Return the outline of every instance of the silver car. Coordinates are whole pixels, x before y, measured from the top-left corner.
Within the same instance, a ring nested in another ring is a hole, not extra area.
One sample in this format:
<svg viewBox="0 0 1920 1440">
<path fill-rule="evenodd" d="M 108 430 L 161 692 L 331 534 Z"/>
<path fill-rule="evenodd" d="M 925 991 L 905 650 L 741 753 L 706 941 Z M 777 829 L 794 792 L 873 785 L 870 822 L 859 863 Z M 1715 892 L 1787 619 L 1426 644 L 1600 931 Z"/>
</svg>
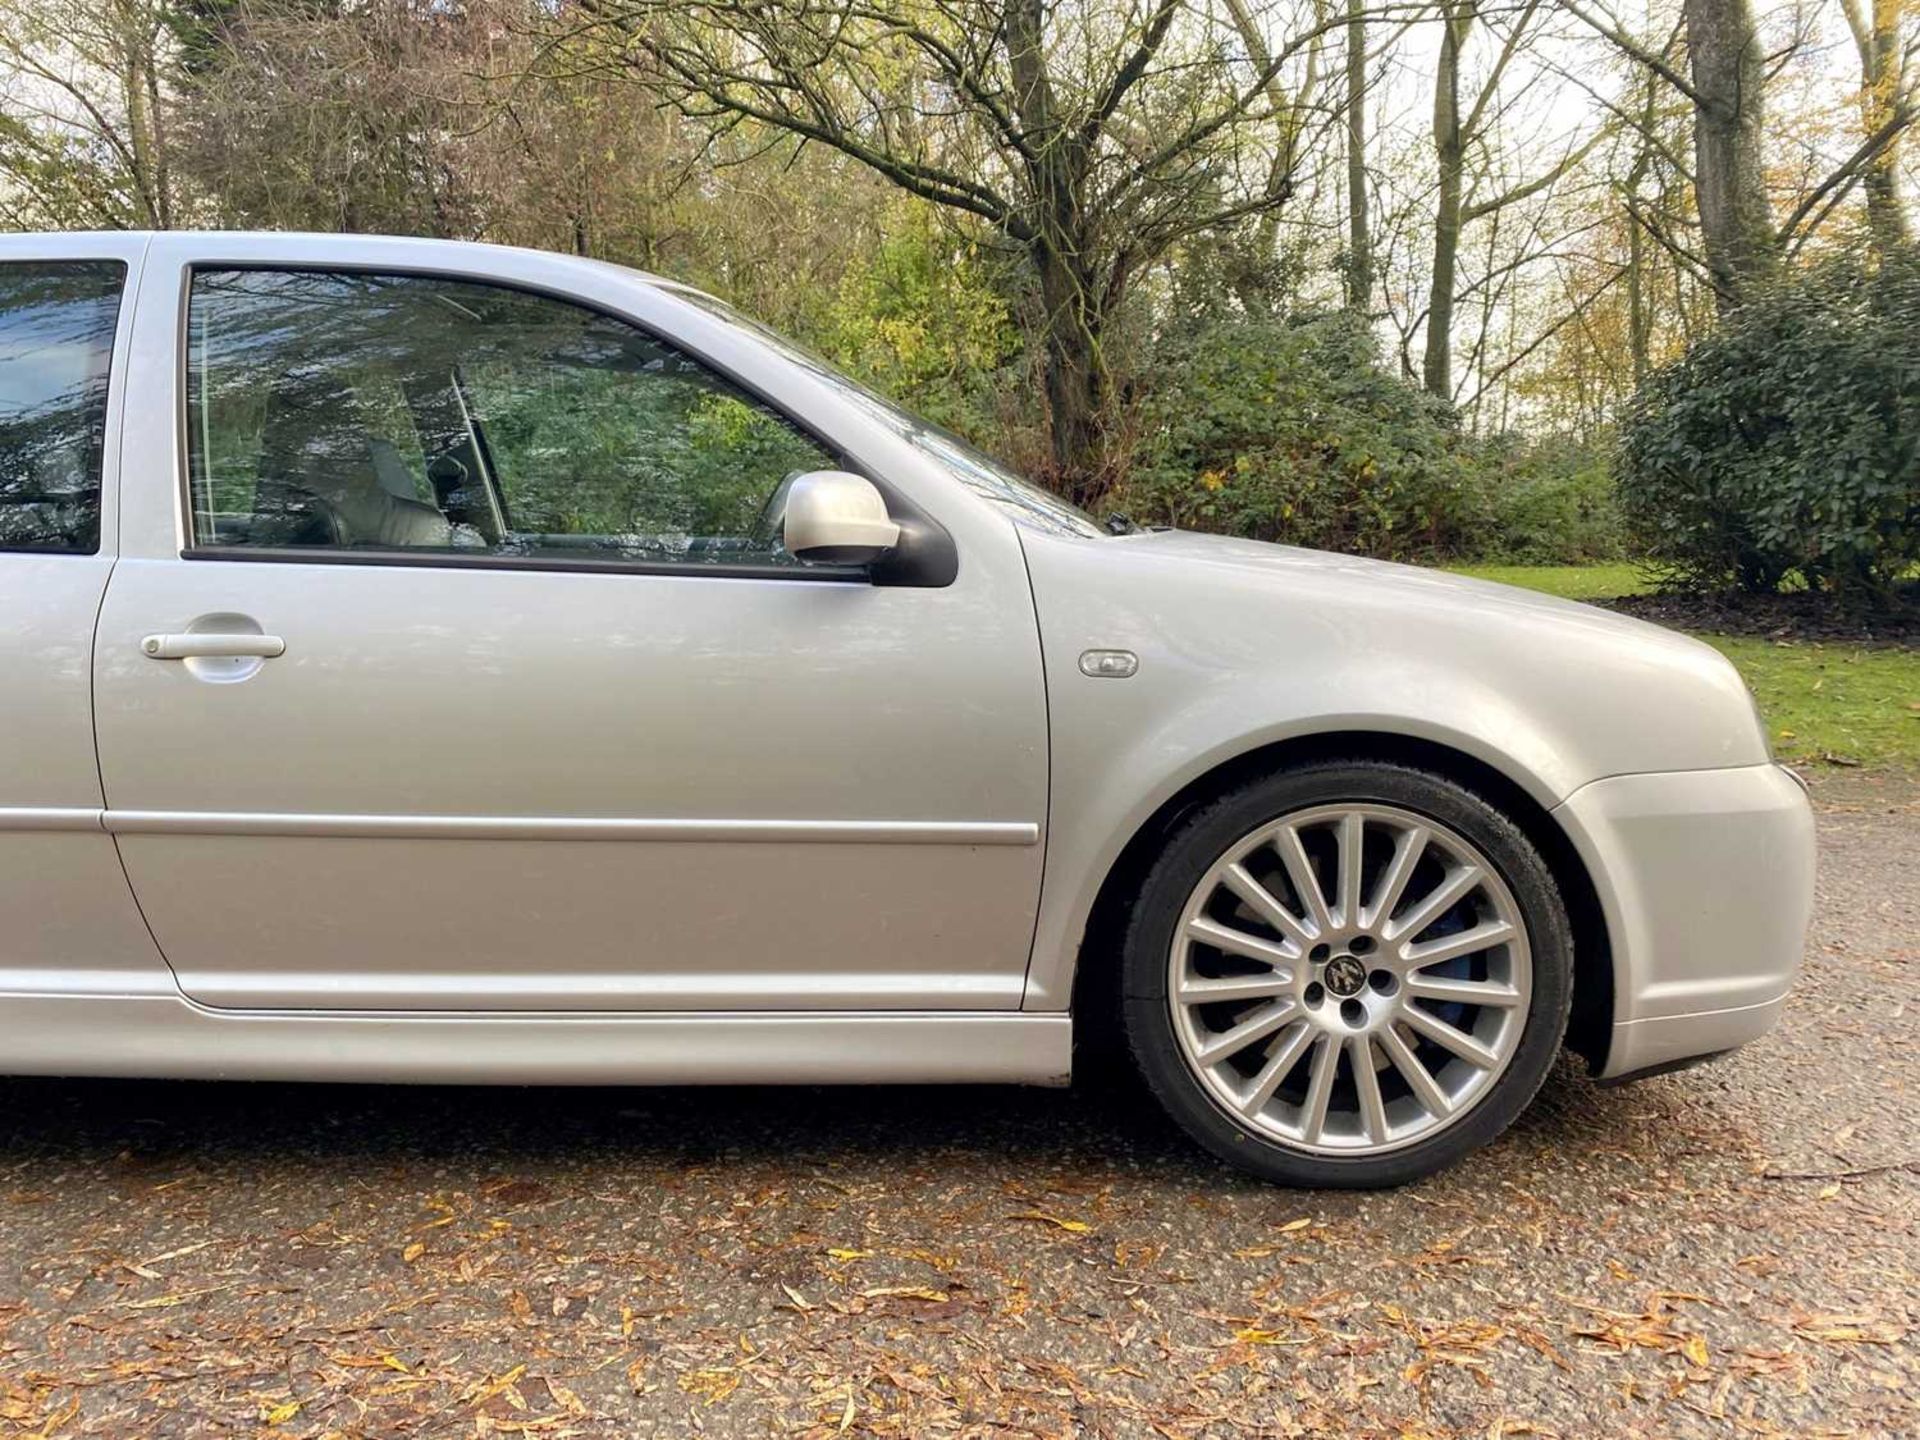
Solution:
<svg viewBox="0 0 1920 1440">
<path fill-rule="evenodd" d="M 1410 568 L 1193 534 L 1105 528 L 698 293 L 607 264 L 497 247 L 372 237 L 159 233 L 0 239 L 0 1067 L 11 1073 L 508 1083 L 1063 1082 L 1090 1034 L 1120 1033 L 1147 1087 L 1202 1146 L 1257 1174 L 1295 1184 L 1381 1186 L 1425 1174 L 1499 1134 L 1567 1046 L 1607 1080 L 1672 1068 L 1749 1042 L 1773 1025 L 1800 959 L 1812 893 L 1810 810 L 1730 665 L 1701 643 L 1583 606 Z"/>
</svg>

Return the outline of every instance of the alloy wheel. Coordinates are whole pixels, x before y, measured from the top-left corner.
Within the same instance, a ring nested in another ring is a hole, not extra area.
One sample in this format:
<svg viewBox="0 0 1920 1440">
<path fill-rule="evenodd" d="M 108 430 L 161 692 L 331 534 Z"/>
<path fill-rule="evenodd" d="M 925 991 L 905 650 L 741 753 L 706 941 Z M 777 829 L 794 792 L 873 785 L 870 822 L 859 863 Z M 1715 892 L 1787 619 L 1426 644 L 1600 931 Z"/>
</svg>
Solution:
<svg viewBox="0 0 1920 1440">
<path fill-rule="evenodd" d="M 1260 1137 L 1306 1153 L 1358 1157 L 1387 1153 L 1428 1138 L 1460 1120 L 1490 1092 L 1520 1045 L 1531 998 L 1531 955 L 1523 913 L 1501 875 L 1466 838 L 1428 816 L 1385 804 L 1338 804 L 1301 810 L 1267 823 L 1228 847 L 1192 890 L 1174 935 L 1169 958 L 1168 1001 L 1182 1056 L 1211 1099 L 1232 1121 Z"/>
</svg>

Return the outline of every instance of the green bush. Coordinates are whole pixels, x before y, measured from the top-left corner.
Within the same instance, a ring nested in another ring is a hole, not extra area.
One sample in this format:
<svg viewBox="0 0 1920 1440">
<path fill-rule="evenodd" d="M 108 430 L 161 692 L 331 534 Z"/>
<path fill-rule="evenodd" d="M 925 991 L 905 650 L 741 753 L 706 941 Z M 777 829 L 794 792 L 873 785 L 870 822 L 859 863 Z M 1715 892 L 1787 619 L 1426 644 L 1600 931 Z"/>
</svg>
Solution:
<svg viewBox="0 0 1920 1440">
<path fill-rule="evenodd" d="M 1652 559 L 1680 583 L 1704 589 L 1776 590 L 1790 580 L 1840 592 L 1886 592 L 1920 557 L 1920 252 L 1909 250 L 1874 267 L 1859 259 L 1837 260 L 1789 279 L 1733 314 L 1677 362 L 1651 376 L 1634 398 L 1620 436 L 1618 471 L 1622 500 Z"/>
<path fill-rule="evenodd" d="M 1395 559 L 1440 559 L 1477 552 L 1489 505 L 1447 408 L 1383 368 L 1369 327 L 1342 313 L 1293 320 L 1207 319 L 1160 339 L 1152 351 L 1138 412 L 1139 436 L 1132 471 L 1111 502 L 1134 519 Z"/>
<path fill-rule="evenodd" d="M 1622 559 L 1629 553 L 1628 539 L 1608 455 L 1594 447 L 1550 440 L 1534 442 L 1504 436 L 1483 446 L 1478 460 L 1487 477 L 1492 513 L 1491 526 L 1480 558 L 1524 564 L 1582 564 Z"/>
<path fill-rule="evenodd" d="M 887 229 L 879 244 L 846 271 L 817 316 L 798 333 L 834 365 L 939 425 L 970 436 L 992 436 L 998 412 L 997 399 L 1019 357 L 1020 337 L 1002 289 L 996 261 L 949 231 L 927 206 L 899 206 L 887 212 Z"/>
</svg>

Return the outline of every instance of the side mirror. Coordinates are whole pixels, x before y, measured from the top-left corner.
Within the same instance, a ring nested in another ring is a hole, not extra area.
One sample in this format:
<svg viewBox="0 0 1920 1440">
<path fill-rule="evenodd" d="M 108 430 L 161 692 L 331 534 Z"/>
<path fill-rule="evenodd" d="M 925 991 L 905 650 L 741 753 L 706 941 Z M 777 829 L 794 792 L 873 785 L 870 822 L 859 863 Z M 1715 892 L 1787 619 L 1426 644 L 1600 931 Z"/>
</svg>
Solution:
<svg viewBox="0 0 1920 1440">
<path fill-rule="evenodd" d="M 787 551 L 801 560 L 854 565 L 869 564 L 898 544 L 901 528 L 889 516 L 881 491 L 864 477 L 844 471 L 825 470 L 805 473 L 790 480 L 785 499 L 782 538 Z"/>
</svg>

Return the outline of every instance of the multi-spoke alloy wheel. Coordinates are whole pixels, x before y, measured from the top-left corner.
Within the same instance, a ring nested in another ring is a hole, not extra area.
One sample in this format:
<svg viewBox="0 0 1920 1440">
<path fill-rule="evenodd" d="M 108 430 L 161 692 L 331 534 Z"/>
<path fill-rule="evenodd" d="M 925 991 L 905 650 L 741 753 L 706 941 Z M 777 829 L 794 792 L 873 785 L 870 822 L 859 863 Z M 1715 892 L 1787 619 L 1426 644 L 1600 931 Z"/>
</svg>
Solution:
<svg viewBox="0 0 1920 1440">
<path fill-rule="evenodd" d="M 1379 762 L 1352 762 L 1270 777 L 1199 812 L 1172 841 L 1142 892 L 1126 955 L 1128 1030 L 1148 1081 L 1177 1117 L 1216 1150 L 1273 1177 L 1339 1184 L 1393 1184 L 1435 1168 L 1498 1133 L 1533 1094 L 1559 1046 L 1570 992 L 1571 944 L 1559 898 L 1543 862 L 1518 828 L 1481 798 L 1442 778 Z"/>
<path fill-rule="evenodd" d="M 1525 924 L 1505 884 L 1472 844 L 1436 821 L 1387 805 L 1335 805 L 1304 810 L 1263 826 L 1230 848 L 1193 889 L 1172 947 L 1169 989 L 1177 1035 L 1193 1070 L 1223 1106 L 1283 1143 L 1323 1153 L 1376 1153 L 1407 1144 L 1463 1116 L 1498 1077 L 1519 1043 L 1529 997 L 1531 968 Z"/>
</svg>

